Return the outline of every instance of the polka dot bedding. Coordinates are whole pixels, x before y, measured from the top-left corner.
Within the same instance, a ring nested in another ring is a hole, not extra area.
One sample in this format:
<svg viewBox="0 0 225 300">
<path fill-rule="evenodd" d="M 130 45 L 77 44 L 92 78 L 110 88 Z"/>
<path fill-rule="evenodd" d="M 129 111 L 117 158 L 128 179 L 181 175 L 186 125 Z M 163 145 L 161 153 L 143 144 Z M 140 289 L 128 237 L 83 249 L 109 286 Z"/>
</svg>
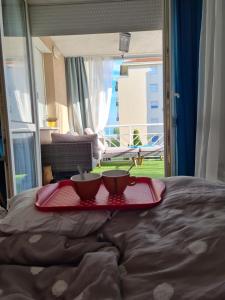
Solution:
<svg viewBox="0 0 225 300">
<path fill-rule="evenodd" d="M 190 177 L 172 177 L 164 180 L 166 187 L 164 199 L 160 205 L 150 209 L 126 211 L 117 211 L 111 212 L 103 224 L 95 230 L 84 236 L 74 236 L 73 232 L 77 226 L 76 222 L 71 224 L 71 231 L 63 231 L 63 222 L 56 228 L 54 232 L 46 230 L 41 227 L 39 231 L 27 230 L 23 232 L 3 232 L 0 220 L 0 299 L 6 300 L 10 299 L 35 300 L 45 299 L 88 300 L 173 300 L 188 299 L 194 300 L 215 299 L 224 299 L 225 291 L 224 277 L 225 271 L 224 251 L 225 239 L 225 183 L 214 183 Z M 64 220 L 63 212 L 53 215 L 60 220 Z M 93 211 L 85 214 L 86 221 L 91 220 Z M 39 213 L 40 218 L 47 213 Z M 83 212 L 73 212 L 78 215 Z"/>
</svg>

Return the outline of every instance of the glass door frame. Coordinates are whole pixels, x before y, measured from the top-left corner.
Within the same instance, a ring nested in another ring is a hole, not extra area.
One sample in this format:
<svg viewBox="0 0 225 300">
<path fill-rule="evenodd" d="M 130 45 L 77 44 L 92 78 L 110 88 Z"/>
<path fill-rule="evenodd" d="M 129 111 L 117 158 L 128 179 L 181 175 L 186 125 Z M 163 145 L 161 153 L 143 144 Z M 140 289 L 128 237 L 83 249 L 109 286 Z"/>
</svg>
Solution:
<svg viewBox="0 0 225 300">
<path fill-rule="evenodd" d="M 171 115 L 172 117 L 171 94 L 171 49 L 170 45 L 171 31 L 171 22 L 170 18 L 171 2 L 170 0 L 164 0 L 163 5 L 163 69 L 164 99 L 164 148 L 165 170 L 165 176 L 167 177 L 173 175 L 173 167 L 174 163 L 173 158 L 173 144 L 172 146 L 173 139 L 172 122 Z"/>
<path fill-rule="evenodd" d="M 9 124 L 7 106 L 6 95 L 5 88 L 4 75 L 0 77 L 0 113 L 2 134 L 4 153 L 3 159 L 4 163 L 5 170 L 6 184 L 7 196 L 8 198 L 13 196 L 14 192 L 13 183 L 13 165 L 11 157 L 11 147 L 10 130 L 8 124 Z M 4 74 L 4 71 L 3 60 L 4 59 L 0 59 L 0 70 L 1 74 Z M 0 40 L 0 57 L 2 58 L 3 57 L 2 50 L 2 46 L 1 37 Z M 0 24 L 0 37 L 1 35 L 1 29 L 2 29 Z M 1 6 L 0 8 L 0 15 L 1 13 Z"/>
<path fill-rule="evenodd" d="M 1 103 L 2 107 L 1 107 L 4 115 L 2 120 L 4 131 L 5 148 L 6 158 L 5 157 L 6 169 L 7 185 L 8 197 L 11 197 L 17 193 L 16 189 L 15 164 L 14 160 L 13 143 L 13 134 L 22 133 L 34 133 L 34 139 L 35 151 L 34 155 L 35 163 L 35 168 L 36 180 L 37 186 L 41 186 L 42 182 L 41 164 L 40 143 L 40 137 L 38 119 L 38 107 L 36 99 L 35 91 L 34 68 L 33 64 L 32 45 L 29 24 L 28 6 L 26 0 L 23 0 L 25 9 L 26 31 L 26 43 L 27 53 L 28 71 L 31 103 L 32 115 L 32 123 L 19 122 L 15 122 L 10 120 L 9 109 L 9 104 L 7 98 L 5 79 L 4 52 L 4 43 L 3 39 L 4 35 L 3 19 L 2 8 L 2 0 L 0 0 L 0 48 L 1 46 L 0 53 L 1 59 L 0 66 L 2 73 L 2 80 L 0 88 L 0 96 L 2 99 Z"/>
</svg>

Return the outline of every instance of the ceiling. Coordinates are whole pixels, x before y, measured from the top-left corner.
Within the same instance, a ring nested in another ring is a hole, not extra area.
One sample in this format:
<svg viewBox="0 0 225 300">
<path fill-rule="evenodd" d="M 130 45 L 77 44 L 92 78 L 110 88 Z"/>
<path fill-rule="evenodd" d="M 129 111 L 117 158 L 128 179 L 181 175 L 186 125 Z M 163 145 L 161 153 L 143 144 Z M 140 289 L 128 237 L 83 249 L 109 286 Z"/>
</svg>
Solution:
<svg viewBox="0 0 225 300">
<path fill-rule="evenodd" d="M 82 56 L 121 56 L 121 52 L 118 50 L 119 44 L 119 33 L 111 33 L 107 34 L 97 34 L 79 35 L 57 36 L 52 36 L 51 38 L 59 50 L 65 57 Z M 158 30 L 156 31 L 152 31 L 132 32 L 131 35 L 129 55 L 142 55 L 151 54 L 162 55 L 162 31 Z"/>
</svg>

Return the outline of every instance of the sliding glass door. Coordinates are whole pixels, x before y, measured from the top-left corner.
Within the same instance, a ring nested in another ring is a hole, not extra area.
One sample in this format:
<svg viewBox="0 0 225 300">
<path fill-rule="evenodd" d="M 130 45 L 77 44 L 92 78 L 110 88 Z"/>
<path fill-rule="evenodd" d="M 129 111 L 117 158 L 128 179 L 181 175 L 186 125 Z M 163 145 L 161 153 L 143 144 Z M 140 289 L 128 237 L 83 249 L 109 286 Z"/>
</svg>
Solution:
<svg viewBox="0 0 225 300">
<path fill-rule="evenodd" d="M 8 120 L 8 124 L 4 124 L 9 128 L 8 136 L 10 143 L 10 152 L 12 164 L 12 172 L 13 176 L 12 185 L 15 194 L 36 186 L 40 184 L 40 175 L 39 140 L 37 124 L 37 109 L 35 99 L 32 73 L 33 74 L 31 59 L 31 51 L 28 21 L 27 20 L 27 8 L 24 0 L 0 0 L 1 4 L 1 39 L 3 58 L 4 78 L 4 82 L 6 99 L 5 103 L 7 108 Z"/>
</svg>

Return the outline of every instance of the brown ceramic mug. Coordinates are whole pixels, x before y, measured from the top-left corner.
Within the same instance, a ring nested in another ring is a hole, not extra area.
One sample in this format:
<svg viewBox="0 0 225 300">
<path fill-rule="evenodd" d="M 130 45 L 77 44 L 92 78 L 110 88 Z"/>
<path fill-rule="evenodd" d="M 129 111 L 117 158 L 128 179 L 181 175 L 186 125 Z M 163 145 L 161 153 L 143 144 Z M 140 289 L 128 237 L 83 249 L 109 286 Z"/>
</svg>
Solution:
<svg viewBox="0 0 225 300">
<path fill-rule="evenodd" d="M 131 177 L 129 172 L 124 170 L 109 170 L 111 171 L 106 171 L 102 173 L 102 176 L 103 182 L 106 188 L 110 194 L 123 194 L 123 193 L 127 187 L 127 186 L 131 186 L 136 184 L 136 177 Z"/>
<path fill-rule="evenodd" d="M 75 175 L 71 177 L 71 181 L 72 180 L 77 193 L 79 196 L 81 200 L 87 200 L 94 199 L 99 189 L 102 182 L 101 175 L 93 173 L 89 173 L 84 175 L 84 179 L 82 179 L 80 175 Z"/>
</svg>

